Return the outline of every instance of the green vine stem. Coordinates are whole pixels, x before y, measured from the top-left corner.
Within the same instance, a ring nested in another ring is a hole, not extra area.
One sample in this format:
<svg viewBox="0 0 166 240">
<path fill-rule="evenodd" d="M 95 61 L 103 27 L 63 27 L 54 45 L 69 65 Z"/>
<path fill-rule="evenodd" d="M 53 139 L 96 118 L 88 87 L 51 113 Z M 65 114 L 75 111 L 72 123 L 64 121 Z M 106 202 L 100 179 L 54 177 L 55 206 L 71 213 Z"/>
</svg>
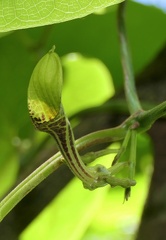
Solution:
<svg viewBox="0 0 166 240">
<path fill-rule="evenodd" d="M 141 105 L 138 98 L 137 93 L 135 86 L 135 81 L 132 67 L 131 60 L 129 55 L 129 51 L 128 47 L 127 40 L 125 25 L 125 16 L 124 18 L 125 11 L 126 1 L 123 2 L 119 4 L 118 13 L 118 30 L 120 42 L 121 58 L 123 70 L 124 78 L 124 88 L 127 102 L 129 110 L 131 114 L 141 110 Z"/>
<path fill-rule="evenodd" d="M 136 158 L 136 154 L 137 140 L 137 131 L 133 130 L 131 132 L 131 144 L 130 149 L 129 164 L 129 177 L 130 179 L 134 179 L 135 173 Z"/>
<path fill-rule="evenodd" d="M 63 159 L 59 151 L 57 154 L 53 156 L 40 166 L 31 174 L 14 189 L 0 202 L 0 223 L 4 218 L 22 199 L 40 183 L 48 176 L 53 172 L 59 167 L 60 167 L 63 162 Z M 82 150 L 87 149 L 88 147 L 103 143 L 110 142 L 119 141 L 123 139 L 126 133 L 126 130 L 123 125 L 120 125 L 120 126 L 116 128 L 98 131 L 87 135 L 83 137 L 76 141 L 76 145 L 79 151 Z"/>
<path fill-rule="evenodd" d="M 162 117 L 166 116 L 166 101 L 165 101 L 149 110 L 145 111 L 142 112 L 138 115 L 137 120 L 140 124 L 141 128 L 139 129 L 145 131 L 145 129 L 150 129 L 154 122 L 158 119 Z"/>
</svg>

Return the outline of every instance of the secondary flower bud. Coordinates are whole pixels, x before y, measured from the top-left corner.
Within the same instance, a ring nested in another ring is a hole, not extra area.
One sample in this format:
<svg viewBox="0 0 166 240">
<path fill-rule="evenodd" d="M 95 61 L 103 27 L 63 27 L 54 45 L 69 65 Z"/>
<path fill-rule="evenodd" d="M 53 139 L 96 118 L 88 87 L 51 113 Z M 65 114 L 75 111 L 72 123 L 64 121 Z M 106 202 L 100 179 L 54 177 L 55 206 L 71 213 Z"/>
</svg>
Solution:
<svg viewBox="0 0 166 240">
<path fill-rule="evenodd" d="M 29 85 L 28 92 L 28 106 L 30 115 L 34 123 L 41 124 L 39 123 L 47 122 L 55 118 L 58 113 L 60 110 L 61 101 L 62 83 L 63 79 L 62 72 L 62 68 L 60 60 L 58 56 L 54 51 L 55 47 L 53 47 L 37 64 L 32 74 Z"/>
</svg>

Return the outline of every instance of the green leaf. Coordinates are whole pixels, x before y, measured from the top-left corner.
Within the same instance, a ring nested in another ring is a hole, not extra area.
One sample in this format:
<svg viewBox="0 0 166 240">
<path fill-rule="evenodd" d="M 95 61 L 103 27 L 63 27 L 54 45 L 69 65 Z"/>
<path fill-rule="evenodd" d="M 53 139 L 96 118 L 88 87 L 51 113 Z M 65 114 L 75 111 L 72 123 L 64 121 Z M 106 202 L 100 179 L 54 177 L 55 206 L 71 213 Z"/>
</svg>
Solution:
<svg viewBox="0 0 166 240">
<path fill-rule="evenodd" d="M 88 58 L 81 55 L 82 54 L 75 53 L 69 54 L 65 56 L 62 60 L 65 71 L 64 72 L 64 86 L 62 96 L 62 100 L 65 110 L 68 115 L 71 115 L 81 110 L 91 107 L 100 105 L 114 95 L 114 87 L 112 83 L 112 79 L 111 75 L 106 67 L 99 59 L 93 58 Z"/>
<path fill-rule="evenodd" d="M 88 191 L 82 188 L 80 181 L 77 179 L 73 179 L 67 186 L 58 196 L 48 205 L 37 217 L 23 232 L 20 237 L 20 240 L 37 239 L 43 240 L 47 239 L 52 240 L 57 239 L 72 240 L 76 240 L 81 239 L 91 222 L 98 209 L 102 205 L 109 188 L 105 188 L 99 189 L 95 191 Z M 40 226 L 44 226 L 41 230 Z M 40 231 L 36 230 L 40 228 Z"/>
<path fill-rule="evenodd" d="M 13 0 L 8 1 L 4 0 L 0 0 L 0 32 L 5 32 L 7 31 L 21 29 L 46 25 L 62 22 L 74 19 L 83 17 L 92 13 L 95 11 L 108 6 L 122 2 L 124 0 L 98 0 L 94 1 L 84 0 L 79 1 L 77 0 L 56 0 L 58 1 L 50 0 L 45 1 L 41 0 L 35 0 L 37 1 L 30 0 L 20 1 L 22 0 L 17 1 Z"/>
</svg>

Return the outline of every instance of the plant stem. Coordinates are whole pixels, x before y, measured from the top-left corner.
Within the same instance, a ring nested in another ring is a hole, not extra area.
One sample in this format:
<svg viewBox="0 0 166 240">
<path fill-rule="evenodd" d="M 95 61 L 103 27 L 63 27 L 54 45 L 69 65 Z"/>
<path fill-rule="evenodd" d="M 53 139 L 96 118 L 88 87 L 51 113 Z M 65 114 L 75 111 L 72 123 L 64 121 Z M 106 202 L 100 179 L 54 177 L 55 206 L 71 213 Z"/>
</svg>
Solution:
<svg viewBox="0 0 166 240">
<path fill-rule="evenodd" d="M 143 130 L 144 131 L 149 129 L 156 120 L 164 116 L 166 116 L 166 101 L 165 101 L 160 104 L 156 106 L 149 110 L 145 111 L 144 111 L 139 114 L 137 119 L 140 124 L 141 128 L 141 130 Z"/>
<path fill-rule="evenodd" d="M 118 13 L 118 30 L 119 34 L 120 44 L 122 66 L 124 75 L 124 86 L 126 98 L 129 110 L 131 114 L 141 110 L 141 106 L 138 98 L 135 86 L 135 81 L 132 67 L 131 60 L 129 55 L 129 51 L 128 47 L 127 40 L 125 25 L 125 19 L 124 15 L 125 11 L 126 1 L 123 2 L 119 4 Z"/>
<path fill-rule="evenodd" d="M 129 179 L 133 180 L 135 176 L 135 172 L 136 160 L 136 155 L 137 139 L 137 132 L 134 130 L 132 130 L 131 133 L 131 145 L 130 149 L 129 164 Z"/>
<path fill-rule="evenodd" d="M 41 182 L 49 175 L 59 167 L 62 163 L 61 159 L 63 158 L 61 156 L 58 152 L 58 154 L 54 156 L 49 159 L 43 164 L 38 168 L 24 180 L 6 196 L 0 203 L 0 223 L 3 219 L 16 205 L 18 203 L 31 191 Z"/>
<path fill-rule="evenodd" d="M 59 151 L 57 154 L 53 156 L 45 162 L 40 166 L 31 174 L 6 196 L 0 203 L 0 223 L 8 213 L 31 191 L 48 176 L 58 168 L 63 162 L 62 156 L 61 155 Z M 118 141 L 122 140 L 125 136 L 126 132 L 126 129 L 121 124 L 119 127 L 105 130 L 98 131 L 87 135 L 83 137 L 76 141 L 76 146 L 78 150 L 82 150 L 95 145 L 107 142 Z"/>
<path fill-rule="evenodd" d="M 82 156 L 81 157 L 82 161 L 86 164 L 93 162 L 95 160 L 100 157 L 111 154 L 116 154 L 118 153 L 118 149 L 105 149 L 103 150 L 102 150 L 94 152 L 89 152 Z"/>
</svg>

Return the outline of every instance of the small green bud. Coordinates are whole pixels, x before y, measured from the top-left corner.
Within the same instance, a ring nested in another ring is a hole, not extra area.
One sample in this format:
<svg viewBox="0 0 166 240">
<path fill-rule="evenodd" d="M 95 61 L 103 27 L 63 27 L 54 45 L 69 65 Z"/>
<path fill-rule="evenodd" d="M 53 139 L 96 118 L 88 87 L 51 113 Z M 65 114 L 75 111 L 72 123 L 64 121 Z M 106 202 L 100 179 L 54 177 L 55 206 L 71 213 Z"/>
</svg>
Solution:
<svg viewBox="0 0 166 240">
<path fill-rule="evenodd" d="M 62 83 L 63 79 L 62 72 L 62 68 L 60 60 L 58 56 L 55 52 L 54 53 L 55 48 L 54 46 L 46 55 L 41 58 L 41 59 L 37 64 L 32 74 L 29 85 L 28 92 L 28 106 L 30 115 L 34 123 L 38 123 L 39 124 L 45 122 L 47 122 L 55 118 L 58 113 L 60 110 L 61 101 Z"/>
</svg>

